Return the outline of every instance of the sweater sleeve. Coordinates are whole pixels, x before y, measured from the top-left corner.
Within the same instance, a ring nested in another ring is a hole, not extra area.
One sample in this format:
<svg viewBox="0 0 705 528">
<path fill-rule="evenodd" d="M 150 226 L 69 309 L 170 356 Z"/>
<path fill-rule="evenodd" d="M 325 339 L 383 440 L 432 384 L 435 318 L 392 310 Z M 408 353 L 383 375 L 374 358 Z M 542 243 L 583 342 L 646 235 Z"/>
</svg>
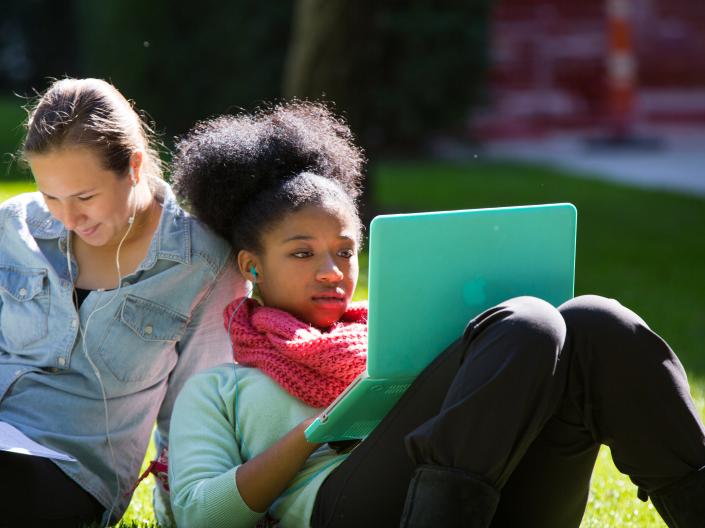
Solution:
<svg viewBox="0 0 705 528">
<path fill-rule="evenodd" d="M 170 427 L 169 471 L 172 506 L 177 525 L 185 527 L 252 527 L 263 514 L 252 511 L 243 500 L 236 486 L 235 475 L 238 466 L 243 463 L 232 417 L 233 398 L 223 397 L 229 392 L 224 389 L 225 377 L 223 373 L 226 366 L 196 375 L 188 381 L 176 401 Z"/>
</svg>

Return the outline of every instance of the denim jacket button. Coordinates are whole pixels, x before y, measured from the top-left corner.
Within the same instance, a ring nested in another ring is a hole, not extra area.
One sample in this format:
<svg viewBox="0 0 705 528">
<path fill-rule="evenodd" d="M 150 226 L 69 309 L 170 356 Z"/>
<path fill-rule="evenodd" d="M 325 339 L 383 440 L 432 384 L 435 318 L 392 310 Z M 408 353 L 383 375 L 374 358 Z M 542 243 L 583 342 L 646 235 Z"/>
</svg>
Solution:
<svg viewBox="0 0 705 528">
<path fill-rule="evenodd" d="M 144 333 L 147 335 L 152 335 L 153 331 L 153 327 L 151 325 L 147 325 L 144 329 Z"/>
<path fill-rule="evenodd" d="M 20 288 L 19 293 L 20 298 L 24 298 L 26 296 L 27 292 L 26 288 Z"/>
<path fill-rule="evenodd" d="M 74 329 L 76 328 L 77 324 L 77 320 L 75 319 L 74 318 L 71 322 L 71 328 Z"/>
<path fill-rule="evenodd" d="M 65 358 L 61 357 L 58 360 L 58 362 L 60 366 L 64 366 L 66 361 L 65 362 Z"/>
</svg>

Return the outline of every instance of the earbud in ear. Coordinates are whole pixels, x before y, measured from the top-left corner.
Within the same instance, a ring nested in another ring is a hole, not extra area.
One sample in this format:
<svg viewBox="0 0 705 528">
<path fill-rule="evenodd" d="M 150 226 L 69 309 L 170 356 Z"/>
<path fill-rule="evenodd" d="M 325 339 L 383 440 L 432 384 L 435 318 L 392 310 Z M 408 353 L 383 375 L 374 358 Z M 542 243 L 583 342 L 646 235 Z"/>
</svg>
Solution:
<svg viewBox="0 0 705 528">
<path fill-rule="evenodd" d="M 134 175 L 134 170 L 132 166 L 129 166 L 129 174 L 131 179 L 132 191 L 132 195 L 134 205 L 133 206 L 132 213 L 128 219 L 128 223 L 130 226 L 134 223 L 136 215 L 136 201 L 134 201 L 134 197 L 136 182 Z"/>
<path fill-rule="evenodd" d="M 250 273 L 252 274 L 254 282 L 257 278 L 257 273 L 256 269 L 254 265 L 253 264 L 250 268 Z"/>
</svg>

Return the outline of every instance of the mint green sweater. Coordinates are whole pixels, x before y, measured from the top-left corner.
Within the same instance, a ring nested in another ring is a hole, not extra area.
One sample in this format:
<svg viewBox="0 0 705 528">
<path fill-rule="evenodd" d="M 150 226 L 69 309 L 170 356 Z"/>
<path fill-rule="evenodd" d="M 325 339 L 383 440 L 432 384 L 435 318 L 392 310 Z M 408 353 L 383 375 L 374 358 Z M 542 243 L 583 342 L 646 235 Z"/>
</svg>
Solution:
<svg viewBox="0 0 705 528">
<path fill-rule="evenodd" d="M 241 497 L 236 485 L 235 474 L 239 465 L 263 452 L 306 418 L 317 414 L 322 410 L 310 407 L 289 394 L 259 370 L 227 364 L 197 374 L 188 381 L 180 393 L 175 404 L 170 426 L 169 469 L 172 508 L 178 527 L 252 527 L 262 515 L 249 509 Z M 324 445 L 312 454 L 285 492 L 270 507 L 269 514 L 280 521 L 282 527 L 308 527 L 317 492 L 327 475 L 345 458 Z"/>
</svg>

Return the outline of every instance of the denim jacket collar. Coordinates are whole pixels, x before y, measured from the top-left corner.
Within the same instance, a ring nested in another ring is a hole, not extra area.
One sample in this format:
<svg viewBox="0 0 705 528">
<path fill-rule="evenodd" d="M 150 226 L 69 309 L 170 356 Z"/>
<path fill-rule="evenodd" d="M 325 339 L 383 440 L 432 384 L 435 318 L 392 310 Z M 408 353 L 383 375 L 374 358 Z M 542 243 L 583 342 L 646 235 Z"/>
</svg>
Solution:
<svg viewBox="0 0 705 528">
<path fill-rule="evenodd" d="M 162 210 L 160 220 L 156 233 L 152 240 L 146 257 L 138 269 L 151 269 L 160 258 L 185 264 L 189 264 L 191 260 L 191 236 L 189 224 L 185 213 L 178 204 L 171 188 L 161 180 L 157 180 L 154 185 L 155 198 L 162 204 Z M 67 231 L 61 222 L 53 218 L 47 209 L 43 207 L 43 214 L 31 215 L 26 219 L 31 235 L 38 239 L 53 239 L 58 238 L 61 249 L 65 252 Z"/>
</svg>

